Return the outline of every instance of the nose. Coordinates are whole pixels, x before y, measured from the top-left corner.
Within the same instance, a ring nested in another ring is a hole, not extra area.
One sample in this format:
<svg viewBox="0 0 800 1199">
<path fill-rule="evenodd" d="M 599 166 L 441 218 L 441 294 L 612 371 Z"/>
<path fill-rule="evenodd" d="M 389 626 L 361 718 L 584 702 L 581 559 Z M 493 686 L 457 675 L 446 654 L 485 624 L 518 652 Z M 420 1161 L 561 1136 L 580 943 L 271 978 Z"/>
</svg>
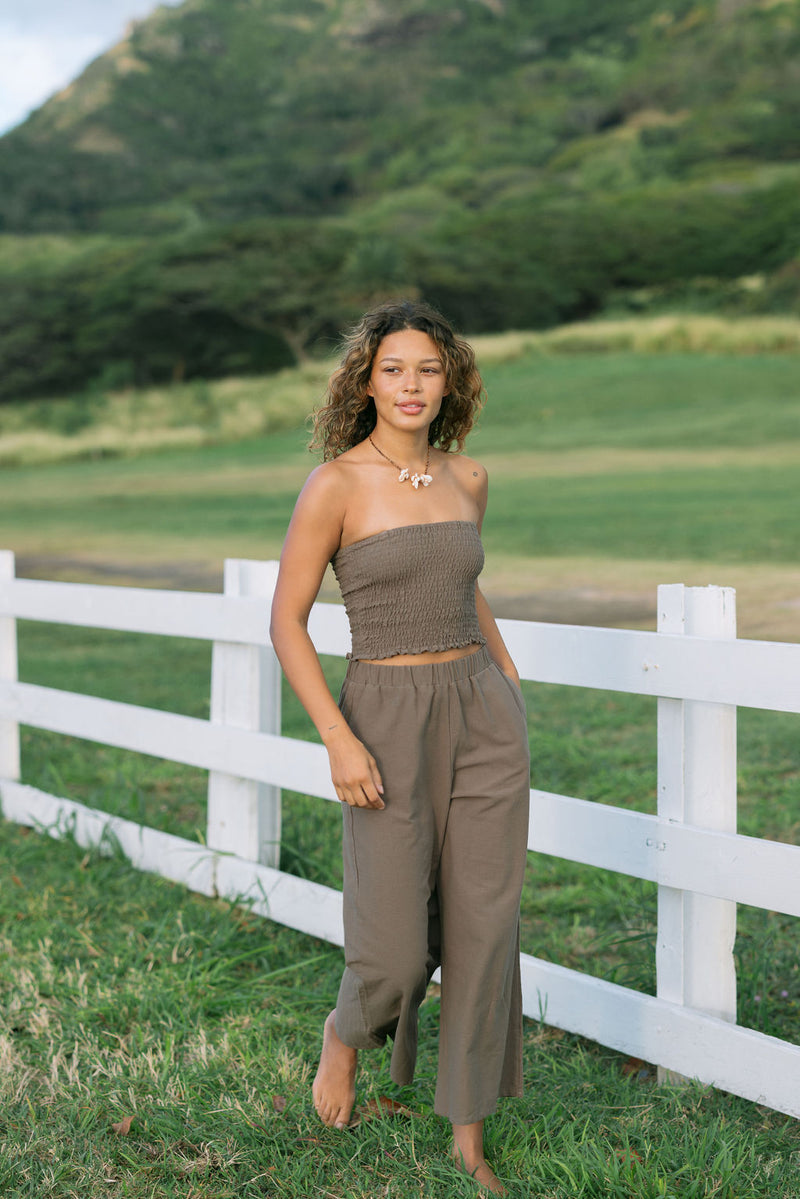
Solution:
<svg viewBox="0 0 800 1199">
<path fill-rule="evenodd" d="M 418 380 L 413 373 L 409 373 L 403 381 L 403 392 L 416 392 L 419 388 Z"/>
</svg>

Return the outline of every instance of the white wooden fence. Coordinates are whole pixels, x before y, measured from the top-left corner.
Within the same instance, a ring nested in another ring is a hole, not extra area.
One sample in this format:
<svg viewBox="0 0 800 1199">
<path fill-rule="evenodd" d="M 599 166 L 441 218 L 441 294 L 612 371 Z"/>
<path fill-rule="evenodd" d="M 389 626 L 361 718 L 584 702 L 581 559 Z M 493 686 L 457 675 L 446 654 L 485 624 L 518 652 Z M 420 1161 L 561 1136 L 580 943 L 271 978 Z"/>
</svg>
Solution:
<svg viewBox="0 0 800 1199">
<path fill-rule="evenodd" d="M 0 550 L 0 798 L 6 818 L 44 829 L 56 837 L 68 827 L 85 846 L 112 834 L 133 864 L 208 894 L 249 900 L 260 914 L 341 946 L 343 942 L 340 892 L 278 871 L 281 787 L 335 801 L 324 747 L 280 736 L 280 672 L 268 640 L 268 608 L 277 564 L 228 560 L 224 596 L 15 579 L 13 554 Z M 661 1072 L 691 1077 L 800 1117 L 800 1047 L 737 1025 L 733 948 L 737 902 L 800 916 L 800 847 L 736 835 L 736 705 L 800 713 L 800 645 L 736 640 L 733 590 L 660 586 L 658 633 L 602 629 L 506 620 L 498 623 L 525 680 L 658 696 L 658 814 L 654 816 L 532 789 L 530 849 L 658 883 L 657 998 L 522 954 L 525 1014 L 658 1065 Z M 212 640 L 211 721 L 18 682 L 15 618 Z M 19 723 L 206 768 L 210 772 L 207 845 L 197 844 L 20 784 Z M 350 642 L 345 613 L 339 605 L 315 604 L 308 627 L 319 652 L 343 656 Z"/>
</svg>

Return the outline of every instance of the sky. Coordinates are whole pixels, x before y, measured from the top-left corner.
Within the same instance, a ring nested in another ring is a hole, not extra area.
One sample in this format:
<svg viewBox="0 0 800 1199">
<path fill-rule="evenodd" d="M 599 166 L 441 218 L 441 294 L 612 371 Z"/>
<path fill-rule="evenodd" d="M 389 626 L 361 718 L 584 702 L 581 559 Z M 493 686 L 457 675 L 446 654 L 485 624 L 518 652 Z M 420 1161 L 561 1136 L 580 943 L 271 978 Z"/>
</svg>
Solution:
<svg viewBox="0 0 800 1199">
<path fill-rule="evenodd" d="M 89 62 L 121 38 L 129 21 L 145 16 L 158 6 L 155 0 L 0 0 L 0 134 L 22 121 L 28 113 L 75 78 Z M 161 0 L 174 7 L 181 0 Z"/>
</svg>

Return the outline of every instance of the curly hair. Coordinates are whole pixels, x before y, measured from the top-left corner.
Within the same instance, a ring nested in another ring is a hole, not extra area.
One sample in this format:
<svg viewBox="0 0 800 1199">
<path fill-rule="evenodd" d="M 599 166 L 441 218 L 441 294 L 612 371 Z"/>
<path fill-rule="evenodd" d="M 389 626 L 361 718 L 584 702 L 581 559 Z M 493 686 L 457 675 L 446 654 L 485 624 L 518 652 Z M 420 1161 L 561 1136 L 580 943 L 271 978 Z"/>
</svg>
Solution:
<svg viewBox="0 0 800 1199">
<path fill-rule="evenodd" d="M 326 402 L 312 414 L 314 431 L 308 448 L 322 451 L 324 460 L 332 459 L 364 440 L 375 427 L 377 418 L 374 400 L 366 394 L 375 356 L 382 339 L 393 333 L 410 329 L 427 333 L 437 346 L 443 364 L 448 390 L 439 412 L 429 428 L 428 442 L 444 451 L 461 450 L 484 399 L 483 385 L 471 346 L 456 334 L 449 322 L 431 306 L 417 301 L 405 300 L 384 303 L 367 312 L 345 338 L 342 363 L 329 380 Z"/>
</svg>

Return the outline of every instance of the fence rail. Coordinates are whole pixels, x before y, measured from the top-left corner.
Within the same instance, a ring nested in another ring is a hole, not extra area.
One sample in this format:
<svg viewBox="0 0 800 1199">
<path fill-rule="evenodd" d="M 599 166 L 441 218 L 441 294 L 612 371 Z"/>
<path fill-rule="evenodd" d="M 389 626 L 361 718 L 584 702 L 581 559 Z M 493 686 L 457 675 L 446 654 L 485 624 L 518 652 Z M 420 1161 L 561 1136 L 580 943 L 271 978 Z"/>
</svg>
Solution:
<svg viewBox="0 0 800 1199">
<path fill-rule="evenodd" d="M 14 555 L 0 551 L 0 797 L 5 818 L 40 827 L 57 836 L 68 828 L 81 844 L 92 845 L 112 835 L 134 865 L 183 883 L 204 894 L 248 898 L 265 917 L 342 945 L 341 896 L 337 891 L 279 871 L 281 788 L 335 801 L 324 747 L 280 735 L 280 672 L 268 642 L 267 617 L 276 564 L 227 560 L 224 596 L 14 579 Z M 532 789 L 529 849 L 653 881 L 659 888 L 657 954 L 658 995 L 650 996 L 522 954 L 525 1014 L 658 1064 L 663 1071 L 695 1078 L 800 1117 L 800 1047 L 736 1025 L 733 954 L 736 902 L 800 916 L 800 847 L 736 834 L 735 723 L 737 705 L 800 713 L 800 645 L 736 640 L 734 592 L 724 589 L 660 587 L 658 633 L 504 621 L 498 622 L 523 679 L 658 697 L 658 815 L 653 815 Z M 15 623 L 18 618 L 213 641 L 210 721 L 18 682 Z M 20 781 L 18 724 L 30 725 L 192 765 L 210 771 L 207 845 L 199 845 L 25 786 Z M 315 604 L 308 626 L 319 653 L 342 655 L 350 648 L 346 616 L 339 605 Z"/>
</svg>

